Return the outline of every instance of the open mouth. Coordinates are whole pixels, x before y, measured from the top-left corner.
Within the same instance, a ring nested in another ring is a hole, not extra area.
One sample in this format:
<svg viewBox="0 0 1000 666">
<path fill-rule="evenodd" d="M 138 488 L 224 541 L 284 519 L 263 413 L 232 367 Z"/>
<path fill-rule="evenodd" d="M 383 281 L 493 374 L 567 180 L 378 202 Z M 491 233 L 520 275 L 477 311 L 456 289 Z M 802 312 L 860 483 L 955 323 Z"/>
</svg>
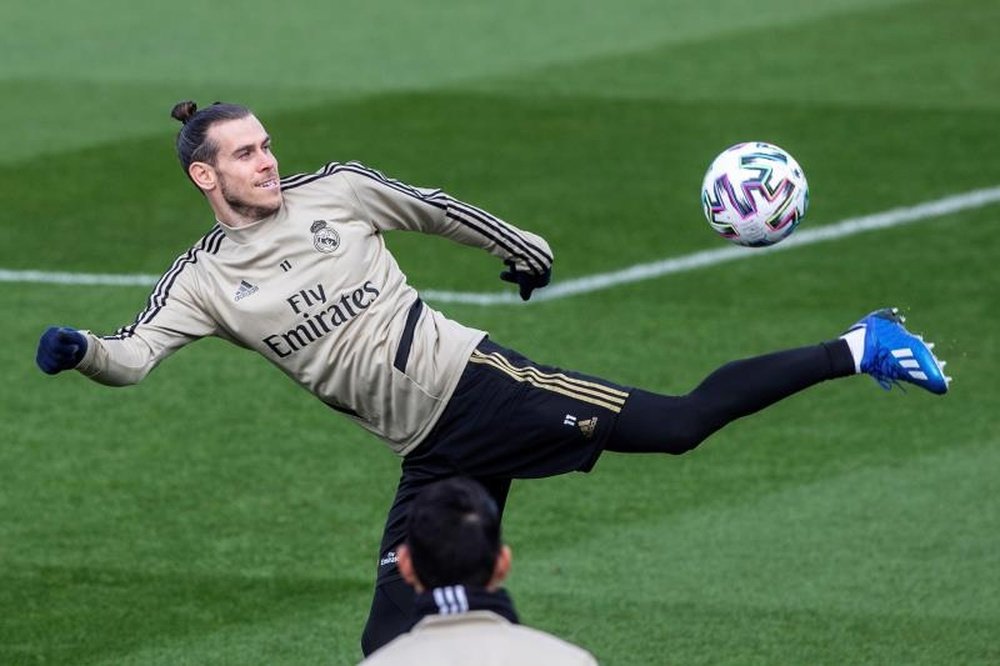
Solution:
<svg viewBox="0 0 1000 666">
<path fill-rule="evenodd" d="M 255 187 L 263 189 L 272 189 L 278 187 L 279 183 L 278 178 L 272 178 L 257 184 Z"/>
</svg>

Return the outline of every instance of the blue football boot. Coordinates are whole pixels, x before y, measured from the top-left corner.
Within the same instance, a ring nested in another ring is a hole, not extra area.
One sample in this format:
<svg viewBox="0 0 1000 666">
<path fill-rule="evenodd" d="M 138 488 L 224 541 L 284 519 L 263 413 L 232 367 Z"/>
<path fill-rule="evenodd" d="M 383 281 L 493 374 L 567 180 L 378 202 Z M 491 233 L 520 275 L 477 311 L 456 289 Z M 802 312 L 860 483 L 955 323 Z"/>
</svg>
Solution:
<svg viewBox="0 0 1000 666">
<path fill-rule="evenodd" d="M 936 358 L 932 351 L 934 343 L 925 343 L 922 337 L 910 333 L 903 326 L 904 319 L 896 308 L 887 308 L 873 312 L 862 319 L 849 330 L 865 327 L 864 351 L 860 366 L 861 371 L 872 376 L 886 391 L 901 381 L 914 384 L 936 394 L 947 393 L 951 378 L 944 375 L 943 369 L 946 364 Z"/>
</svg>

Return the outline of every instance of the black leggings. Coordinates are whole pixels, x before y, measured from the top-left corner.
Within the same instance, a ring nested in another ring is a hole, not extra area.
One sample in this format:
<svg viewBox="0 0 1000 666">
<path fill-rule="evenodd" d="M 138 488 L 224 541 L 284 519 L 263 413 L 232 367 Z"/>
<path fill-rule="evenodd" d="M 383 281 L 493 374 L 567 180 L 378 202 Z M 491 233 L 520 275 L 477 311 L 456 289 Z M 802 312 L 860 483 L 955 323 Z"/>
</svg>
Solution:
<svg viewBox="0 0 1000 666">
<path fill-rule="evenodd" d="M 729 363 L 716 370 L 691 392 L 683 396 L 666 396 L 635 389 L 630 393 L 604 450 L 632 453 L 649 452 L 683 453 L 694 448 L 712 434 L 734 420 L 754 413 L 784 398 L 824 380 L 854 374 L 854 362 L 846 342 L 841 339 L 817 345 L 788 350 Z"/>
</svg>

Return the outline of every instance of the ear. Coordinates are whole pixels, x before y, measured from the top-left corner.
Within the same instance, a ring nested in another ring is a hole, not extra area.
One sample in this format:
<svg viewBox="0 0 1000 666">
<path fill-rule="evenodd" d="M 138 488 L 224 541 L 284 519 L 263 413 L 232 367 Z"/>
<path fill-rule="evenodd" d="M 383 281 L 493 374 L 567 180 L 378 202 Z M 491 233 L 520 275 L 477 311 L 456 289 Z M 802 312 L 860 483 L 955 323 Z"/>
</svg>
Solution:
<svg viewBox="0 0 1000 666">
<path fill-rule="evenodd" d="M 189 175 L 196 185 L 204 191 L 214 190 L 217 185 L 217 178 L 215 170 L 210 164 L 203 162 L 196 161 L 191 163 L 188 168 Z"/>
<path fill-rule="evenodd" d="M 404 544 L 399 544 L 396 549 L 397 561 L 397 567 L 406 583 L 415 588 L 417 592 L 421 592 L 425 589 L 416 574 L 408 547 Z"/>
<path fill-rule="evenodd" d="M 508 545 L 503 545 L 498 555 L 495 563 L 492 577 L 487 586 L 488 589 L 492 590 L 500 587 L 509 574 L 512 562 L 512 552 Z"/>
</svg>

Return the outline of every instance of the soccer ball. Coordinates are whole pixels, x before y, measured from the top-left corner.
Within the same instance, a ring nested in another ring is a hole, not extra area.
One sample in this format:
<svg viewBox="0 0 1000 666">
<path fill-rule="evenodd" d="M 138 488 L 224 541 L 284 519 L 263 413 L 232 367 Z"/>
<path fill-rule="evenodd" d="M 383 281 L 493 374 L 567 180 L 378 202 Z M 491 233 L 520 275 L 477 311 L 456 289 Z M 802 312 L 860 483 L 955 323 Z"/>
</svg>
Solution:
<svg viewBox="0 0 1000 666">
<path fill-rule="evenodd" d="M 809 200 L 808 185 L 802 168 L 789 153 L 777 146 L 762 142 L 748 142 L 734 145 L 719 154 L 709 167 L 704 178 L 701 195 L 704 213 L 711 227 L 724 238 L 739 245 L 754 247 L 773 245 L 790 235 L 806 214 Z"/>
</svg>

